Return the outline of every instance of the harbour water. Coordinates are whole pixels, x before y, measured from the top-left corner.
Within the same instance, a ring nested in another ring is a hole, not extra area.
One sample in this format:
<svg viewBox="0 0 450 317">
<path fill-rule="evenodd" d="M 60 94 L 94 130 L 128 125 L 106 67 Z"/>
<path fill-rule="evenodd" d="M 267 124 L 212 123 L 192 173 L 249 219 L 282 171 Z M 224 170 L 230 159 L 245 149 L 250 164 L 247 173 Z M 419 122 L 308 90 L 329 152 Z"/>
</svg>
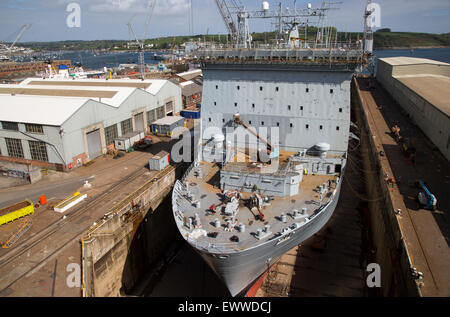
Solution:
<svg viewBox="0 0 450 317">
<path fill-rule="evenodd" d="M 72 63 L 80 63 L 85 67 L 91 69 L 101 69 L 104 67 L 112 68 L 117 67 L 121 64 L 134 64 L 138 63 L 138 52 L 97 52 L 89 50 L 90 51 L 71 51 L 49 52 L 44 54 L 36 55 L 31 55 L 21 58 L 21 61 L 29 61 L 35 56 L 40 60 L 53 59 L 68 59 L 72 61 Z M 431 59 L 443 62 L 450 63 L 450 48 L 430 48 L 432 49 L 396 50 L 375 50 L 374 53 L 377 58 L 404 56 L 408 57 L 425 58 Z M 160 61 L 153 59 L 153 52 L 145 52 L 145 63 L 150 64 L 158 64 Z"/>
</svg>

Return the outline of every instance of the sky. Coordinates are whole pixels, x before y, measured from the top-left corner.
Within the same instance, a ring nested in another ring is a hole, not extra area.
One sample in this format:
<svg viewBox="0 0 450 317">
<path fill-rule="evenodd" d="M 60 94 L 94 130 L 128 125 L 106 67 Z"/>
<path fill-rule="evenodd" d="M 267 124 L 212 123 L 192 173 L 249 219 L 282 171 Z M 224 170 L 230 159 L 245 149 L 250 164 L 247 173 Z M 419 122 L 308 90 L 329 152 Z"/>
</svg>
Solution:
<svg viewBox="0 0 450 317">
<path fill-rule="evenodd" d="M 101 40 L 113 39 L 122 40 L 130 40 L 127 24 L 130 20 L 138 37 L 142 37 L 144 33 L 148 0 L 0 0 L 0 41 L 13 41 L 23 24 L 33 24 L 25 33 L 20 41 Z M 156 6 L 149 27 L 147 38 L 163 37 L 177 35 L 210 34 L 226 34 L 226 28 L 220 16 L 214 0 L 157 0 Z M 381 22 L 380 27 L 405 32 L 450 33 L 450 0 L 373 0 L 381 10 Z M 363 16 L 366 0 L 341 0 L 340 9 L 329 12 L 329 24 L 338 27 L 340 31 L 358 32 L 363 30 Z M 71 2 L 80 5 L 80 27 L 69 28 L 66 21 L 71 12 L 65 11 Z M 273 30 L 269 22 L 250 20 L 251 31 L 259 32 Z M 250 11 L 261 8 L 262 0 L 240 0 Z M 294 0 L 268 1 L 272 8 L 276 8 L 280 2 L 286 7 L 293 8 Z M 322 0 L 297 1 L 297 8 L 305 8 L 309 1 L 315 8 L 320 6 Z M 190 5 L 191 1 L 193 9 L 193 32 L 189 28 Z"/>
</svg>

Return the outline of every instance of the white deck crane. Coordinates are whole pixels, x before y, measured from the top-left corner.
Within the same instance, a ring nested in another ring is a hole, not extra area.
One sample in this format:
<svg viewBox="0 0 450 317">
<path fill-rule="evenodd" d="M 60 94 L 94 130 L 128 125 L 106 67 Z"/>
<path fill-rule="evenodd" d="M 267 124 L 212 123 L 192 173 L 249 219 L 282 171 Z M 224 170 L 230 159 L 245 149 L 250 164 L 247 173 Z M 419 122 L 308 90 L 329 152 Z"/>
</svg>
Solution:
<svg viewBox="0 0 450 317">
<path fill-rule="evenodd" d="M 139 48 L 139 70 L 141 77 L 142 80 L 146 79 L 145 78 L 145 41 L 147 34 L 152 15 L 156 4 L 156 0 L 150 0 L 148 4 L 148 13 L 145 26 L 144 35 L 141 41 L 138 39 L 131 25 L 131 21 L 127 24 L 129 29 L 130 34 L 132 34 Z"/>
<path fill-rule="evenodd" d="M 28 30 L 31 26 L 31 24 L 25 24 L 20 30 L 18 35 L 11 45 L 8 49 L 8 51 L 11 51 L 17 42 L 20 41 L 20 40 L 27 29 Z"/>
<path fill-rule="evenodd" d="M 230 35 L 232 43 L 233 42 L 237 42 L 238 40 L 238 29 L 234 20 L 233 19 L 231 10 L 232 8 L 228 2 L 227 0 L 216 0 L 216 3 L 223 20 L 225 24 Z M 237 3 L 233 0 L 232 1 L 231 5 L 232 4 L 234 9 L 238 8 L 240 4 Z"/>
</svg>

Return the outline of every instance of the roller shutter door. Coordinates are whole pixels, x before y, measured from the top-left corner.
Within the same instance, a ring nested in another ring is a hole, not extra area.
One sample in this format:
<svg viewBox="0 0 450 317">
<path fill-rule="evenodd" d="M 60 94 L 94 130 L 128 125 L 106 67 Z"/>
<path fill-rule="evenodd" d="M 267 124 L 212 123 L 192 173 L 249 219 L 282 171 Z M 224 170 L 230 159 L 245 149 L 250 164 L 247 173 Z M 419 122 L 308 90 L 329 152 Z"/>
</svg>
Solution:
<svg viewBox="0 0 450 317">
<path fill-rule="evenodd" d="M 100 131 L 99 129 L 94 131 L 87 134 L 88 151 L 89 157 L 90 159 L 94 159 L 102 155 L 102 149 L 101 142 Z"/>
<path fill-rule="evenodd" d="M 135 123 L 136 131 L 141 132 L 141 131 L 145 131 L 144 118 L 143 113 L 141 113 L 136 115 L 135 116 Z"/>
<path fill-rule="evenodd" d="M 173 113 L 173 102 L 171 101 L 170 103 L 169 101 L 166 105 L 166 113 L 168 114 Z"/>
</svg>

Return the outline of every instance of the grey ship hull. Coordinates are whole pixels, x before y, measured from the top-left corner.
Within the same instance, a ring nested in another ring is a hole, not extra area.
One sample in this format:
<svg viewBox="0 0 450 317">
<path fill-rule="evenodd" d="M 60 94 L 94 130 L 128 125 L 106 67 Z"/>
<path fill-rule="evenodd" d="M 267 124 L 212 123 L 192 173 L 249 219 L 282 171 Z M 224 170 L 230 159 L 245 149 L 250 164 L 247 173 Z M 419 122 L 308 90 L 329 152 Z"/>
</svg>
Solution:
<svg viewBox="0 0 450 317">
<path fill-rule="evenodd" d="M 312 236 L 325 226 L 333 214 L 337 205 L 343 180 L 344 171 L 343 171 L 333 199 L 319 211 L 310 217 L 310 221 L 290 234 L 289 238 L 281 242 L 277 239 L 269 240 L 265 243 L 239 252 L 227 253 L 216 253 L 211 249 L 200 248 L 194 244 L 188 241 L 191 246 L 208 264 L 211 268 L 227 287 L 232 296 L 237 296 L 270 268 L 283 255 Z"/>
</svg>

